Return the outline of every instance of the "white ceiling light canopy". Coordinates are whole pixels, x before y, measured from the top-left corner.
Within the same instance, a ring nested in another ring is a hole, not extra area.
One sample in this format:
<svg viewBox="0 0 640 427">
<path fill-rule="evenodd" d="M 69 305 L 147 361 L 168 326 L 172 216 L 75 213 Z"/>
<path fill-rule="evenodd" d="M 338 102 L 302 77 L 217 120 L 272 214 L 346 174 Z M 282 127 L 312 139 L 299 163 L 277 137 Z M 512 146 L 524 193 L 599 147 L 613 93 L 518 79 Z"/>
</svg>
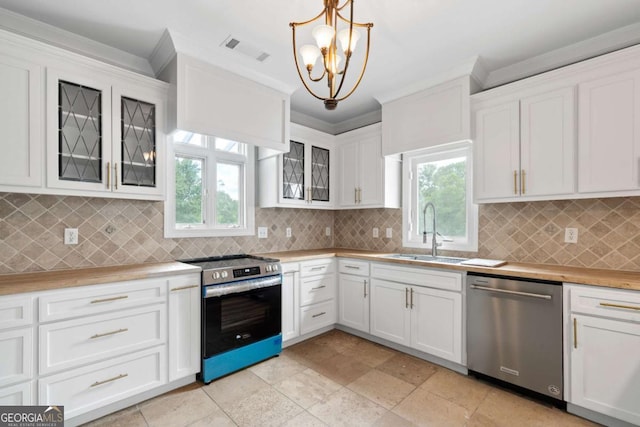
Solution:
<svg viewBox="0 0 640 427">
<path fill-rule="evenodd" d="M 323 101 L 327 110 L 334 110 L 339 102 L 350 96 L 358 86 L 364 74 L 369 56 L 371 23 L 354 23 L 354 13 L 353 0 L 346 0 L 340 7 L 339 0 L 324 0 L 324 9 L 315 17 L 307 21 L 289 23 L 292 29 L 293 51 L 296 67 L 300 78 L 306 89 L 315 97 Z M 366 51 L 361 66 L 359 76 L 349 91 L 342 98 L 340 95 L 355 48 L 361 36 L 357 28 L 366 28 Z M 296 28 L 310 24 L 324 18 L 324 24 L 318 25 L 313 29 L 311 33 L 317 45 L 305 44 L 300 49 L 300 55 L 307 72 L 307 79 L 300 67 L 296 45 Z M 325 77 L 329 92 L 328 96 L 321 96 L 311 89 L 310 84 L 322 81 Z M 322 74 L 313 78 L 312 73 L 319 57 L 322 57 Z M 344 68 L 340 69 L 340 63 L 343 58 L 338 54 L 337 41 L 339 39 L 344 57 Z M 341 12 L 349 5 L 349 19 L 345 18 Z M 338 31 L 339 26 L 345 27 Z"/>
</svg>

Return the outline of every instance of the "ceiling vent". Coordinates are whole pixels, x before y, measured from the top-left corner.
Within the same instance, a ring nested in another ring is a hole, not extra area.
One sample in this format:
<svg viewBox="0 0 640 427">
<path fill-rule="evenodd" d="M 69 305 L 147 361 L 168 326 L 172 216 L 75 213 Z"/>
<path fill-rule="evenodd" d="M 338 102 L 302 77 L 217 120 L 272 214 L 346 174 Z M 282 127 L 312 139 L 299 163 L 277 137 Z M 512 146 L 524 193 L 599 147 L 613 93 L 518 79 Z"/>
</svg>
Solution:
<svg viewBox="0 0 640 427">
<path fill-rule="evenodd" d="M 230 35 L 221 43 L 221 45 L 235 52 L 256 60 L 260 62 L 264 62 L 270 55 L 257 47 L 251 44 L 246 42 L 242 42 Z"/>
</svg>

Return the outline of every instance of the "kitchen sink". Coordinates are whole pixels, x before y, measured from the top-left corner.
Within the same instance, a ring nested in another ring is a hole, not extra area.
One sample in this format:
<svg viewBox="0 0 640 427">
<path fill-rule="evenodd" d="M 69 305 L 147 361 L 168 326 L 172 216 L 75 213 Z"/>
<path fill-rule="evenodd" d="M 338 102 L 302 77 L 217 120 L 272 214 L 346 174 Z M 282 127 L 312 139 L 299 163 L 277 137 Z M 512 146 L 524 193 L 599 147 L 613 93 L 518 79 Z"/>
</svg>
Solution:
<svg viewBox="0 0 640 427">
<path fill-rule="evenodd" d="M 448 257 L 440 256 L 436 256 L 417 254 L 392 254 L 384 256 L 387 258 L 400 259 L 417 261 L 429 263 L 459 264 L 461 262 L 466 260 L 466 258 Z"/>
</svg>

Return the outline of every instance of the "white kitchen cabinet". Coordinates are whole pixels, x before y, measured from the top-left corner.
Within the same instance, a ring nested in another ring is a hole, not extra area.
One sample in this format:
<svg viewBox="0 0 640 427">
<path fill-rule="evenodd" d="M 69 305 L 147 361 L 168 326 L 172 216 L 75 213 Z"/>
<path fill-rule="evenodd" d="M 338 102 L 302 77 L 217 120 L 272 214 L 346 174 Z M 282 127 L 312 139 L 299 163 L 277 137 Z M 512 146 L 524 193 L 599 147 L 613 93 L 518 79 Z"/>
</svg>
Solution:
<svg viewBox="0 0 640 427">
<path fill-rule="evenodd" d="M 17 384 L 12 386 L 4 387 L 0 389 L 0 406 L 22 406 L 35 405 L 36 403 L 34 396 L 34 381 Z"/>
<path fill-rule="evenodd" d="M 161 84 L 145 84 L 115 78 L 92 69 L 77 66 L 73 68 L 47 68 L 46 140 L 47 144 L 47 187 L 62 190 L 67 194 L 90 195 L 103 195 L 154 200 L 162 200 L 164 196 L 165 162 L 165 116 L 167 89 Z"/>
<path fill-rule="evenodd" d="M 610 289 L 604 289 L 575 285 L 565 285 L 565 296 L 569 294 L 568 312 L 564 312 L 567 329 L 565 348 L 568 355 L 569 368 L 568 373 L 568 403 L 637 425 L 640 424 L 640 407 L 637 400 L 640 395 L 640 383 L 637 376 L 640 371 L 640 362 L 637 356 L 640 352 L 640 297 L 639 292 Z"/>
<path fill-rule="evenodd" d="M 175 110 L 170 113 L 170 131 L 177 129 L 201 134 L 214 135 L 218 137 L 284 152 L 289 150 L 289 135 L 290 117 L 289 94 L 263 85 L 182 53 L 178 53 L 174 59 L 160 75 L 164 80 L 172 83 L 173 97 L 176 101 Z"/>
<path fill-rule="evenodd" d="M 0 116 L 0 127 L 3 133 L 0 143 L 0 191 L 11 191 L 10 186 L 40 188 L 43 184 L 43 168 L 44 146 L 42 138 L 44 95 L 43 84 L 43 67 L 29 59 L 29 56 L 12 47 L 4 42 L 0 48 Z"/>
<path fill-rule="evenodd" d="M 345 326 L 368 333 L 370 332 L 370 276 L 369 278 L 370 267 L 368 262 L 349 259 L 338 259 L 338 266 L 339 273 L 338 278 L 338 323 Z"/>
<path fill-rule="evenodd" d="M 380 123 L 342 134 L 337 137 L 337 149 L 339 184 L 339 208 L 371 208 L 376 207 L 399 208 L 401 204 L 401 189 L 400 185 L 401 167 L 401 161 L 399 156 L 382 157 L 381 128 Z"/>
<path fill-rule="evenodd" d="M 496 101 L 484 99 L 482 103 L 474 105 L 475 127 L 474 161 L 475 167 L 475 199 L 482 202 L 532 199 L 557 198 L 563 195 L 572 195 L 575 191 L 575 91 L 573 86 L 540 94 L 524 96 L 520 98 Z"/>
<path fill-rule="evenodd" d="M 336 320 L 336 307 L 335 300 L 330 300 L 324 302 L 307 306 L 300 309 L 300 332 L 302 335 L 310 333 L 322 328 L 335 324 Z"/>
<path fill-rule="evenodd" d="M 383 155 L 397 154 L 426 148 L 448 143 L 470 139 L 470 108 L 469 96 L 471 92 L 471 83 L 469 75 L 428 88 L 416 93 L 389 100 L 378 98 L 382 105 L 382 151 Z"/>
<path fill-rule="evenodd" d="M 462 273 L 380 264 L 372 264 L 371 279 L 371 334 L 396 343 L 401 344 L 458 364 L 462 364 L 462 321 L 463 317 L 462 302 Z"/>
<path fill-rule="evenodd" d="M 300 268 L 298 263 L 284 263 L 281 265 L 282 271 L 282 338 L 284 343 L 292 339 L 297 338 L 300 334 L 300 306 L 299 302 L 300 282 Z"/>
<path fill-rule="evenodd" d="M 202 299 L 200 283 L 201 279 L 200 274 L 191 274 L 170 279 L 168 293 L 168 317 L 169 321 L 168 338 L 168 348 L 169 382 L 200 372 L 201 356 L 201 307 Z"/>
<path fill-rule="evenodd" d="M 579 85 L 579 125 L 578 130 L 580 141 L 578 164 L 579 175 L 578 182 L 578 192 L 583 193 L 630 191 L 640 189 L 640 70 L 634 70 L 584 82 Z"/>
<path fill-rule="evenodd" d="M 33 368 L 34 344 L 33 329 L 29 327 L 0 332 L 0 352 L 2 360 L 0 364 L 0 387 L 15 384 L 21 382 L 30 381 L 33 377 Z"/>
<path fill-rule="evenodd" d="M 321 328 L 335 324 L 336 320 L 336 292 L 335 261 L 332 257 L 327 259 L 319 259 L 300 262 L 300 334 L 303 335 L 317 330 Z"/>
<path fill-rule="evenodd" d="M 299 125 L 291 124 L 291 139 L 290 150 L 286 153 L 259 159 L 258 165 L 258 194 L 260 207 L 292 207 L 322 209 L 330 209 L 334 208 L 335 194 L 334 147 L 333 136 Z"/>
</svg>

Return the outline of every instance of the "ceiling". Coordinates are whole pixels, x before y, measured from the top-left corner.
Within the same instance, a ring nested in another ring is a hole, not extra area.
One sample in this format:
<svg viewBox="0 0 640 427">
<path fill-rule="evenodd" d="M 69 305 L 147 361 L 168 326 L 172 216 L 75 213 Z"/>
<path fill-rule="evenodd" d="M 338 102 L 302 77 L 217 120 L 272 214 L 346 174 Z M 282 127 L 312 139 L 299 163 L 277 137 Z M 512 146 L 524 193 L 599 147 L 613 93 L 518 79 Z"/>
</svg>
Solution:
<svg viewBox="0 0 640 427">
<path fill-rule="evenodd" d="M 442 75 L 479 56 L 484 70 L 489 73 L 573 44 L 617 30 L 617 47 L 640 42 L 640 0 L 402 0 L 357 0 L 354 11 L 357 22 L 373 22 L 370 59 L 364 79 L 355 94 L 339 104 L 335 111 L 326 111 L 322 103 L 309 95 L 301 85 L 293 64 L 289 22 L 306 20 L 320 13 L 323 0 L 55 0 L 0 0 L 0 7 L 52 25 L 149 60 L 166 28 L 175 31 L 206 50 L 208 55 L 217 56 L 296 89 L 291 98 L 292 110 L 329 124 L 335 124 L 380 110 L 380 104 L 376 99 Z M 262 63 L 230 52 L 220 45 L 229 35 L 269 53 L 269 58 Z"/>
</svg>

